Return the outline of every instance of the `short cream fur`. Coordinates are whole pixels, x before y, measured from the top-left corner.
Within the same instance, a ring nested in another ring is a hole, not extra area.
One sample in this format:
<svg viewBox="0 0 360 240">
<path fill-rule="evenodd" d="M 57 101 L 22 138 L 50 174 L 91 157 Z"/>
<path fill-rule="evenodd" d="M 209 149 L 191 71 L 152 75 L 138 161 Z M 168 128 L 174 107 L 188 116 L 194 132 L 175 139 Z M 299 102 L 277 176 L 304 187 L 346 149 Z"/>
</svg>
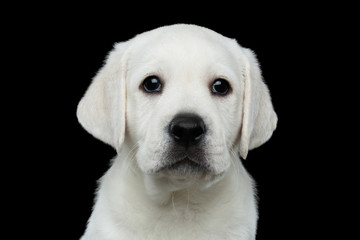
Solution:
<svg viewBox="0 0 360 240">
<path fill-rule="evenodd" d="M 253 181 L 244 168 L 238 156 L 246 158 L 248 151 L 261 145 L 269 139 L 276 127 L 277 117 L 272 105 L 268 89 L 262 79 L 260 68 L 254 53 L 250 50 L 242 47 L 234 40 L 225 37 L 209 29 L 193 25 L 178 24 L 160 28 L 140 34 L 128 41 L 116 44 L 78 105 L 77 115 L 81 125 L 95 137 L 115 148 L 118 155 L 113 159 L 112 166 L 101 179 L 94 208 L 86 230 L 81 240 L 99 240 L 142 239 L 167 240 L 194 239 L 199 240 L 222 239 L 254 240 L 256 234 L 257 212 Z M 183 112 L 196 114 L 202 118 L 207 128 L 206 137 L 201 148 L 203 154 L 202 161 L 206 161 L 207 170 L 196 173 L 174 174 L 169 170 L 162 170 L 172 156 L 174 145 L 166 130 L 171 120 L 178 114 Z M 158 94 L 145 93 L 141 87 L 145 78 L 151 75 L 157 75 L 163 82 L 162 92 Z M 211 93 L 209 85 L 217 78 L 224 78 L 231 84 L 231 92 L 225 96 L 217 96 Z"/>
</svg>

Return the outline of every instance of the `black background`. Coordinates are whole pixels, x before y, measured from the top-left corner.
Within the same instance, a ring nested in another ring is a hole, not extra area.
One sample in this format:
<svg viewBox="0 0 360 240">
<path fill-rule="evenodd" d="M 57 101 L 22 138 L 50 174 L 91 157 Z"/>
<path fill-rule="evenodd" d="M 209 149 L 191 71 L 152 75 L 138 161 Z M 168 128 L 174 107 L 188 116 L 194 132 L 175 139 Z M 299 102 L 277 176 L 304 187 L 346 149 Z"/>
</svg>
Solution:
<svg viewBox="0 0 360 240">
<path fill-rule="evenodd" d="M 329 169 L 337 163 L 323 153 L 333 151 L 325 141 L 332 137 L 327 130 L 333 126 L 329 121 L 323 121 L 323 117 L 330 109 L 338 106 L 337 100 L 322 94 L 329 91 L 325 86 L 331 80 L 323 73 L 337 67 L 329 62 L 324 67 L 324 63 L 330 56 L 328 47 L 333 36 L 341 34 L 346 26 L 334 17 L 335 9 L 294 6 L 260 13 L 242 6 L 227 6 L 223 9 L 209 10 L 195 10 L 190 6 L 173 11 L 178 7 L 140 12 L 134 8 L 109 6 L 105 10 L 95 9 L 52 6 L 43 11 L 28 12 L 24 15 L 18 14 L 8 18 L 6 40 L 10 40 L 9 50 L 13 53 L 7 56 L 12 83 L 8 90 L 12 96 L 9 110 L 10 122 L 17 125 L 9 138 L 15 148 L 11 149 L 13 158 L 7 162 L 14 164 L 11 179 L 16 179 L 16 186 L 9 186 L 9 200 L 17 205 L 11 211 L 10 225 L 31 227 L 13 231 L 13 235 L 23 234 L 43 239 L 79 239 L 83 232 L 91 212 L 97 180 L 104 174 L 115 151 L 90 135 L 78 124 L 76 117 L 76 106 L 114 43 L 127 40 L 142 32 L 161 26 L 177 23 L 190 23 L 210 28 L 228 37 L 235 38 L 243 46 L 254 50 L 262 67 L 263 75 L 270 90 L 274 107 L 279 119 L 277 130 L 266 144 L 249 152 L 248 158 L 243 163 L 257 183 L 259 202 L 258 239 L 316 239 L 328 231 L 329 225 L 323 223 L 332 218 L 338 210 L 325 197 L 330 193 L 331 198 L 342 193 L 341 185 L 333 179 Z M 19 97 L 26 101 L 14 101 Z"/>
</svg>

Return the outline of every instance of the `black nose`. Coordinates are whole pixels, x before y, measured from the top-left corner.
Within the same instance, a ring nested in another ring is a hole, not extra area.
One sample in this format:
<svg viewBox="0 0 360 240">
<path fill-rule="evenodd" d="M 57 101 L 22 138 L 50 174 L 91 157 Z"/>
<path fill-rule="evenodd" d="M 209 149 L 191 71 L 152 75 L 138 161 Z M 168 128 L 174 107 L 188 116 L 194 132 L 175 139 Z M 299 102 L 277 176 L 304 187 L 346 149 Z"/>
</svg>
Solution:
<svg viewBox="0 0 360 240">
<path fill-rule="evenodd" d="M 182 144 L 186 147 L 197 144 L 203 137 L 206 131 L 204 122 L 199 116 L 192 114 L 179 114 L 174 117 L 169 126 L 170 135 L 177 143 Z"/>
</svg>

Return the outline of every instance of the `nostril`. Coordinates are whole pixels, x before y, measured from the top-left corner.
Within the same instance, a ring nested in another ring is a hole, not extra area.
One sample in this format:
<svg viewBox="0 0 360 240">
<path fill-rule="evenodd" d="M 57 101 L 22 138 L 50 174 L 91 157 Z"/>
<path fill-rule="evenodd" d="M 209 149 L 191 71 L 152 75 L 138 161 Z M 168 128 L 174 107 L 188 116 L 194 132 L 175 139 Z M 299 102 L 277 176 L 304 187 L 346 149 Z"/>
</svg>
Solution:
<svg viewBox="0 0 360 240">
<path fill-rule="evenodd" d="M 180 114 L 182 115 L 178 115 L 171 121 L 169 131 L 174 140 L 187 146 L 196 144 L 200 141 L 205 133 L 205 125 L 203 121 L 199 116 L 192 114 Z"/>
<path fill-rule="evenodd" d="M 192 136 L 194 141 L 200 140 L 202 137 L 204 133 L 205 128 L 203 123 L 202 121 L 193 129 L 193 133 Z"/>
<path fill-rule="evenodd" d="M 183 133 L 183 129 L 178 125 L 172 124 L 174 125 L 170 125 L 170 129 L 171 129 L 170 131 L 172 135 L 176 140 L 180 140 L 182 137 Z"/>
</svg>

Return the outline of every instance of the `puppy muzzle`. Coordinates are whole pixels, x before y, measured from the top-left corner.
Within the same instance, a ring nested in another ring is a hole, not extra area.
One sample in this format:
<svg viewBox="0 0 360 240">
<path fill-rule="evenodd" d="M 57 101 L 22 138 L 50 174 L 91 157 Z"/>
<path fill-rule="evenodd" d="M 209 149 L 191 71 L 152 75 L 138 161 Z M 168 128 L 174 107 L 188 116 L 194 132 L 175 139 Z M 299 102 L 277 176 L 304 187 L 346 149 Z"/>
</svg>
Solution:
<svg viewBox="0 0 360 240">
<path fill-rule="evenodd" d="M 206 130 L 206 125 L 200 116 L 189 113 L 182 113 L 175 116 L 169 124 L 168 133 L 171 138 L 172 142 L 168 152 L 168 156 L 165 165 L 158 171 L 163 171 L 165 170 L 171 174 L 176 175 L 180 175 L 197 174 L 201 172 L 209 172 L 210 169 L 206 160 L 204 150 Z"/>
</svg>

